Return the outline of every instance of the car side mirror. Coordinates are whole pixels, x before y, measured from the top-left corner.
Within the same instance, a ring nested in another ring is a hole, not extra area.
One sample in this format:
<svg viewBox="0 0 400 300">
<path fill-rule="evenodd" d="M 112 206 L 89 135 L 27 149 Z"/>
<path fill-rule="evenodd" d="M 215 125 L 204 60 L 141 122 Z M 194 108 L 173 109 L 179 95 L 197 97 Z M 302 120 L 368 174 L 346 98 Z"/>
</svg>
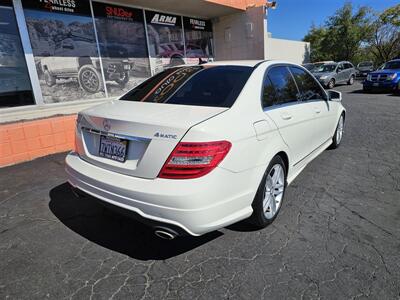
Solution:
<svg viewBox="0 0 400 300">
<path fill-rule="evenodd" d="M 327 90 L 328 96 L 328 100 L 333 101 L 341 102 L 342 100 L 342 93 L 334 90 L 329 90 L 328 92 Z"/>
</svg>

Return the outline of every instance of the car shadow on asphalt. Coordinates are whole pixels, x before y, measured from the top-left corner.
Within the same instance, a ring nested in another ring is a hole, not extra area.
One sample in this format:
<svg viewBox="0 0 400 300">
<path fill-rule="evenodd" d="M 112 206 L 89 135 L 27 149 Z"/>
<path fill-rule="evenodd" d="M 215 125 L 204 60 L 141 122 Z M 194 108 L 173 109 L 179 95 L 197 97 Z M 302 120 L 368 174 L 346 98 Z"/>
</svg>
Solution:
<svg viewBox="0 0 400 300">
<path fill-rule="evenodd" d="M 130 218 L 119 214 L 107 209 L 101 204 L 99 200 L 89 196 L 83 198 L 75 196 L 68 183 L 64 183 L 54 188 L 49 192 L 50 200 L 49 207 L 51 211 L 63 224 L 76 233 L 89 240 L 103 247 L 129 256 L 139 260 L 163 260 L 176 256 L 194 249 L 219 237 L 222 233 L 217 231 L 198 237 L 187 236 L 183 237 L 179 237 L 173 240 L 164 240 L 155 236 L 151 228 L 136 221 Z"/>
</svg>

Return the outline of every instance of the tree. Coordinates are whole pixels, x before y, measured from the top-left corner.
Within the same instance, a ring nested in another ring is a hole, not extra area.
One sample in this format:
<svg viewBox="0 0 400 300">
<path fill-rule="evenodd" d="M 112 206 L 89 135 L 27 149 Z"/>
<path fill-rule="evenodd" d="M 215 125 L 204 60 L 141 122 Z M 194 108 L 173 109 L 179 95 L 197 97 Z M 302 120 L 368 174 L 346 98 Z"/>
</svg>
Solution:
<svg viewBox="0 0 400 300">
<path fill-rule="evenodd" d="M 320 60 L 333 60 L 337 61 L 344 60 L 353 60 L 359 53 L 361 46 L 370 39 L 372 34 L 370 14 L 371 10 L 367 7 L 361 7 L 353 13 L 353 5 L 348 1 L 343 7 L 336 11 L 334 15 L 328 18 L 323 27 L 318 27 L 312 26 L 309 31 L 304 40 L 311 43 L 311 56 L 313 61 Z"/>
<path fill-rule="evenodd" d="M 367 7 L 360 7 L 353 15 L 353 8 L 351 3 L 346 3 L 343 7 L 336 12 L 332 17 L 330 17 L 326 23 L 327 31 L 327 35 L 322 44 L 322 49 L 331 53 L 333 59 L 337 61 L 342 60 L 353 60 L 357 54 L 362 44 L 370 39 L 371 35 L 370 16 L 369 18 L 370 9 Z"/>
<path fill-rule="evenodd" d="M 381 64 L 400 55 L 400 4 L 387 9 L 379 15 L 378 14 L 376 18 L 372 25 L 373 30 L 373 34 L 370 40 L 370 44 L 369 48 L 371 52 L 374 56 L 377 64 Z"/>
<path fill-rule="evenodd" d="M 307 34 L 303 39 L 305 42 L 309 42 L 311 46 L 310 53 L 310 60 L 316 62 L 314 61 L 318 61 L 329 60 L 330 58 L 328 53 L 324 52 L 321 45 L 326 35 L 326 29 L 323 27 L 317 27 L 313 24 L 312 26 Z"/>
</svg>

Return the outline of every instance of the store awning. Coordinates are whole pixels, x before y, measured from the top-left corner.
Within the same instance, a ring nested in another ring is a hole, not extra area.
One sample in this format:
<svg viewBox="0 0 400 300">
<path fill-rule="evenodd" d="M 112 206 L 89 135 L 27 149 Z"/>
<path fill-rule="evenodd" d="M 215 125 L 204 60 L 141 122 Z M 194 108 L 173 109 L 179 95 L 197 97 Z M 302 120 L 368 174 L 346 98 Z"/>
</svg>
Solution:
<svg viewBox="0 0 400 300">
<path fill-rule="evenodd" d="M 119 3 L 122 5 L 129 5 L 160 11 L 195 17 L 204 18 L 208 19 L 240 12 L 245 10 L 249 6 L 256 5 L 262 2 L 258 0 L 151 0 L 153 1 L 145 0 L 121 0 L 117 1 L 113 0 L 114 3 Z"/>
</svg>

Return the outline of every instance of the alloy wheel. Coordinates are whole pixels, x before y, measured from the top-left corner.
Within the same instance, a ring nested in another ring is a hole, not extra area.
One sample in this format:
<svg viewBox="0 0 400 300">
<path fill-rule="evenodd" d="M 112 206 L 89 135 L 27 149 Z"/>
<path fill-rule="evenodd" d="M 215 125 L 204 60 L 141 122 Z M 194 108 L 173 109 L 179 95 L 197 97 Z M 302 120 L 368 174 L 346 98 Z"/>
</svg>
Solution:
<svg viewBox="0 0 400 300">
<path fill-rule="evenodd" d="M 97 88 L 99 83 L 96 74 L 91 70 L 85 70 L 82 74 L 82 82 L 88 90 L 95 91 Z"/>
<path fill-rule="evenodd" d="M 276 214 L 278 212 L 281 205 L 285 186 L 285 176 L 283 168 L 280 164 L 275 164 L 271 169 L 267 177 L 265 184 L 264 192 L 263 205 L 264 215 L 266 219 L 272 219 Z"/>
<path fill-rule="evenodd" d="M 344 123 L 343 120 L 343 116 L 341 116 L 338 123 L 336 134 L 336 142 L 338 145 L 341 141 L 343 134 Z"/>
</svg>

